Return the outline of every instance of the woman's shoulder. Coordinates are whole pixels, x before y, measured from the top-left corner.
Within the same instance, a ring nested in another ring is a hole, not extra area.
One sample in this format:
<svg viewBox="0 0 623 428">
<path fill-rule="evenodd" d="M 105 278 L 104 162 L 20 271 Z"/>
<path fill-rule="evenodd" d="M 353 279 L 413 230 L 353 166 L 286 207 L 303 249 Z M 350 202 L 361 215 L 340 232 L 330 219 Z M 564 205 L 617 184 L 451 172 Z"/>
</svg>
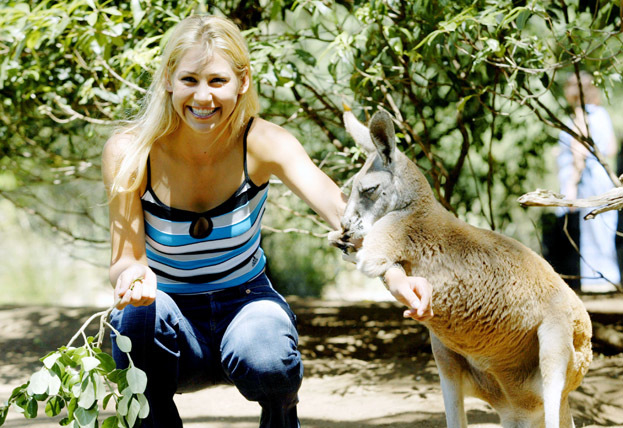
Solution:
<svg viewBox="0 0 623 428">
<path fill-rule="evenodd" d="M 118 162 L 127 152 L 128 148 L 134 140 L 135 138 L 131 133 L 120 131 L 112 134 L 108 139 L 104 145 L 102 155 L 104 161 L 113 161 Z"/>
<path fill-rule="evenodd" d="M 262 139 L 260 138 L 272 137 L 278 134 L 287 133 L 287 132 L 283 127 L 260 117 L 254 117 L 251 128 L 249 134 L 249 138 Z"/>
<path fill-rule="evenodd" d="M 297 142 L 296 138 L 291 133 L 281 126 L 261 118 L 256 117 L 253 121 L 247 137 L 247 145 L 249 151 L 263 152 L 267 151 L 274 152 L 276 148 Z"/>
<path fill-rule="evenodd" d="M 112 182 L 119 171 L 122 161 L 128 155 L 128 150 L 135 138 L 132 134 L 123 131 L 113 133 L 105 143 L 102 151 L 101 166 L 105 182 Z"/>
<path fill-rule="evenodd" d="M 115 151 L 124 150 L 130 144 L 135 140 L 135 136 L 131 133 L 127 131 L 121 130 L 117 131 L 110 135 L 104 146 L 104 150 L 109 150 Z"/>
</svg>

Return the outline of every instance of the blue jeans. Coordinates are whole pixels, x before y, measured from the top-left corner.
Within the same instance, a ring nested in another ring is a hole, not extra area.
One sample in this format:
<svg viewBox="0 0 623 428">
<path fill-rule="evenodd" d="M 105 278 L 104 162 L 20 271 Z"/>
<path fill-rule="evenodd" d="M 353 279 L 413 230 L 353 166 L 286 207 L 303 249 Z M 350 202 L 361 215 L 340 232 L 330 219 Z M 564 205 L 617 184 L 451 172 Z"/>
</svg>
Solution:
<svg viewBox="0 0 623 428">
<path fill-rule="evenodd" d="M 145 371 L 148 377 L 146 395 L 150 405 L 150 414 L 140 426 L 146 428 L 182 428 L 182 422 L 173 400 L 174 393 L 195 391 L 216 384 L 231 383 L 249 400 L 258 402 L 262 409 L 259 426 L 263 428 L 299 428 L 296 407 L 303 371 L 300 353 L 297 349 L 298 339 L 295 317 L 285 300 L 273 288 L 264 274 L 246 284 L 207 294 L 190 295 L 158 293 L 154 305 L 140 307 L 128 306 L 111 314 L 111 323 L 120 333 L 129 337 L 132 342 L 131 356 L 135 365 Z M 128 366 L 127 356 L 117 348 L 113 332 L 113 356 L 120 369 Z"/>
</svg>

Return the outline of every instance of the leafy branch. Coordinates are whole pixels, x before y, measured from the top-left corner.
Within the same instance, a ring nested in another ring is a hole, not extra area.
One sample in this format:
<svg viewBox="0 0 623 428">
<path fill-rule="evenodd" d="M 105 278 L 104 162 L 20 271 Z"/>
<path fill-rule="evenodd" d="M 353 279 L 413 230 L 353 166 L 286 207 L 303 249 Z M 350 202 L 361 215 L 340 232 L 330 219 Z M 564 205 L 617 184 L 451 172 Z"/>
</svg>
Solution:
<svg viewBox="0 0 623 428">
<path fill-rule="evenodd" d="M 133 428 L 138 420 L 146 418 L 149 413 L 149 405 L 144 394 L 147 383 L 147 376 L 143 371 L 135 366 L 129 354 L 132 346 L 129 338 L 119 333 L 107 320 L 115 305 L 108 309 L 94 314 L 84 323 L 67 344 L 41 358 L 43 365 L 38 371 L 32 374 L 28 382 L 14 389 L 7 402 L 0 406 L 0 427 L 5 423 L 10 408 L 30 419 L 38 417 L 39 403 L 45 402 L 45 414 L 50 417 L 58 416 L 65 407 L 68 414 L 58 423 L 62 426 L 69 426 L 73 428 Z M 128 357 L 129 365 L 125 370 L 117 369 L 113 357 L 102 351 L 101 347 L 107 327 L 116 334 L 116 344 Z M 115 413 L 99 424 L 100 408 L 105 410 L 112 399 L 115 404 Z M 94 337 L 87 337 L 85 330 L 92 322 L 99 318 L 99 331 Z M 81 337 L 85 343 L 79 347 L 72 346 Z"/>
</svg>

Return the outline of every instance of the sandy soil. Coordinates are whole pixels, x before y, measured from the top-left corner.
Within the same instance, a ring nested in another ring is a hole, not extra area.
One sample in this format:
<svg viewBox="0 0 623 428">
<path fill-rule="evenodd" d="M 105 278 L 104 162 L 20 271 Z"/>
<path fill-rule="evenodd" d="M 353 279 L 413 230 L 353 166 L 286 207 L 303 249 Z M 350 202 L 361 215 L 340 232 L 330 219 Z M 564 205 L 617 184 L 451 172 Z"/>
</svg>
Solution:
<svg viewBox="0 0 623 428">
<path fill-rule="evenodd" d="M 303 427 L 311 428 L 422 427 L 445 427 L 445 418 L 437 371 L 431 355 L 427 332 L 418 323 L 400 318 L 401 310 L 393 303 L 356 303 L 299 299 L 288 299 L 299 318 L 300 348 L 304 356 L 306 375 L 300 394 L 299 416 Z M 0 400 L 6 400 L 12 388 L 24 382 L 39 365 L 38 358 L 66 343 L 81 324 L 96 308 L 73 309 L 53 307 L 0 307 Z M 576 427 L 623 426 L 623 354 L 596 341 L 594 362 L 581 387 L 571 395 Z M 256 428 L 260 409 L 255 403 L 247 402 L 232 386 L 220 386 L 189 394 L 179 395 L 176 399 L 187 428 Z M 592 299 L 585 301 L 593 320 L 623 331 L 623 298 Z M 498 417 L 488 405 L 478 399 L 467 399 L 466 405 L 470 427 L 498 427 Z M 4 427 L 58 427 L 58 420 L 45 417 L 29 420 L 11 411 Z"/>
</svg>

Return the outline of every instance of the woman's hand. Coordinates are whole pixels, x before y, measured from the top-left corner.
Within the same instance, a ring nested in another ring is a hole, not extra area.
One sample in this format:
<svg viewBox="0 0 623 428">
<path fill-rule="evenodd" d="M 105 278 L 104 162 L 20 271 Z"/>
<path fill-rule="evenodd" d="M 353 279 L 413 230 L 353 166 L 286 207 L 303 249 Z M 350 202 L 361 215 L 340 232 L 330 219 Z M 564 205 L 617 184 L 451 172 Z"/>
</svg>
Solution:
<svg viewBox="0 0 623 428">
<path fill-rule="evenodd" d="M 432 300 L 432 286 L 424 277 L 417 277 L 407 276 L 402 268 L 398 267 L 392 267 L 384 274 L 384 281 L 388 289 L 397 300 L 409 308 L 402 313 L 405 318 L 412 318 L 418 321 L 425 321 L 433 317 Z"/>
<path fill-rule="evenodd" d="M 150 268 L 142 264 L 136 263 L 126 268 L 119 276 L 117 280 L 114 292 L 116 308 L 120 310 L 129 304 L 136 306 L 147 306 L 151 304 L 155 301 L 157 285 L 156 276 Z"/>
</svg>

